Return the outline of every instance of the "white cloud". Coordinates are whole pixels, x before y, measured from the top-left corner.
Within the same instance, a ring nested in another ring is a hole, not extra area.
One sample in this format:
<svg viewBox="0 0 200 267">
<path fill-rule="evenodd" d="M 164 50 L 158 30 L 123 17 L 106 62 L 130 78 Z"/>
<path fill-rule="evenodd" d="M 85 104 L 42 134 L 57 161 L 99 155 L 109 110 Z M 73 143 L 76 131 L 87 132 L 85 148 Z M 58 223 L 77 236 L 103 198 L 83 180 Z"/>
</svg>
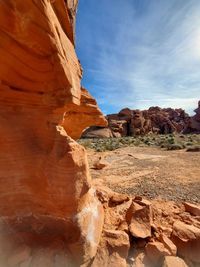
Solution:
<svg viewBox="0 0 200 267">
<path fill-rule="evenodd" d="M 144 108 L 157 105 L 164 107 L 168 106 L 185 108 L 189 112 L 197 106 L 197 102 L 200 98 L 200 1 L 192 0 L 150 0 L 152 1 L 112 0 L 108 1 L 102 0 L 100 6 L 105 9 L 105 14 L 98 11 L 95 15 L 94 10 L 90 10 L 91 21 L 92 25 L 88 25 L 84 38 L 86 41 L 85 49 L 87 57 L 85 67 L 85 75 L 89 77 L 86 86 L 93 89 L 93 93 L 103 108 L 109 110 L 110 105 L 117 111 L 121 108 L 127 106 L 131 108 Z"/>
</svg>

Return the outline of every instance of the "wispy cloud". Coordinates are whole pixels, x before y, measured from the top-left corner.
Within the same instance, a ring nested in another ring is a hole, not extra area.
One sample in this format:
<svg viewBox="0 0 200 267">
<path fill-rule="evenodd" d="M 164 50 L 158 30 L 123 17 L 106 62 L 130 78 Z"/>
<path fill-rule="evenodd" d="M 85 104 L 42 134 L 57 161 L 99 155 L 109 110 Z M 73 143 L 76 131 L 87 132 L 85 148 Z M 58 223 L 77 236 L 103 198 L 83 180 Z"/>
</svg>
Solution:
<svg viewBox="0 0 200 267">
<path fill-rule="evenodd" d="M 97 99 L 104 112 L 116 112 L 120 109 L 126 106 L 133 108 L 147 108 L 153 105 L 158 105 L 162 107 L 183 107 L 189 112 L 196 107 L 197 101 L 200 97 L 200 1 L 194 0 L 104 0 L 99 1 L 89 0 L 82 0 L 79 7 L 77 27 L 77 50 L 85 72 L 83 83 L 92 93 Z"/>
</svg>

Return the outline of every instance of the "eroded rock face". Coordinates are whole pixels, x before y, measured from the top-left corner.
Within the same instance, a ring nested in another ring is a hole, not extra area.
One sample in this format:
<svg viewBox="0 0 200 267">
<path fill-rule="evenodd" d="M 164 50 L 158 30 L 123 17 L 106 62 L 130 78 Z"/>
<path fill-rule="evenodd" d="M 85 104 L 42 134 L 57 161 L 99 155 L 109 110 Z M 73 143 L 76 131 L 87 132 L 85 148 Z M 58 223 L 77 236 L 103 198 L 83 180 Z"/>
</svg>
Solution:
<svg viewBox="0 0 200 267">
<path fill-rule="evenodd" d="M 131 246 L 142 249 L 143 254 L 148 244 L 158 245 L 156 249 L 159 260 L 163 261 L 165 255 L 176 255 L 176 246 L 182 257 L 194 258 L 195 263 L 199 264 L 199 257 L 196 250 L 186 254 L 181 240 L 187 236 L 186 245 L 194 244 L 199 249 L 199 223 L 194 217 L 190 220 L 196 225 L 191 228 L 174 224 L 171 228 L 172 236 L 160 237 L 162 230 L 158 227 L 159 221 L 155 221 L 160 213 L 154 207 L 152 215 L 150 207 L 151 203 L 141 198 L 132 198 L 128 196 L 115 193 L 105 188 L 94 188 L 91 183 L 85 149 L 76 143 L 71 137 L 78 138 L 84 128 L 91 124 L 105 125 L 105 121 L 97 106 L 95 101 L 86 90 L 80 87 L 80 80 L 82 76 L 82 70 L 74 50 L 74 27 L 77 1 L 19 0 L 1 0 L 0 5 L 0 37 L 1 43 L 0 56 L 0 143 L 1 147 L 0 168 L 0 266 L 7 267 L 32 267 L 119 266 L 127 266 Z M 124 121 L 114 125 L 122 132 L 129 128 L 124 127 Z M 137 206 L 127 221 L 131 205 Z M 155 259 L 150 252 L 148 260 Z M 181 216 L 177 218 L 177 214 L 172 215 L 180 222 Z M 129 116 L 129 112 L 123 111 L 124 116 Z M 145 262 L 144 256 L 137 260 Z M 167 222 L 166 217 L 160 221 Z M 170 238 L 175 238 L 173 244 Z"/>
<path fill-rule="evenodd" d="M 189 120 L 189 115 L 185 111 L 181 109 L 163 108 L 156 107 L 152 107 L 147 110 L 131 110 L 127 108 L 121 110 L 118 114 L 114 114 L 108 115 L 106 117 L 108 121 L 108 128 L 100 129 L 98 130 L 102 132 L 106 130 L 110 130 L 113 136 L 113 137 L 117 137 L 137 135 L 141 135 L 149 133 L 167 134 L 175 132 L 182 132 Z M 83 137 L 96 137 L 98 133 L 91 127 L 87 131 L 83 133 Z M 106 135 L 103 137 L 107 137 Z"/>
<path fill-rule="evenodd" d="M 157 107 L 152 107 L 147 110 L 139 111 L 141 110 L 134 110 L 124 109 L 119 112 L 118 116 L 119 120 L 125 119 L 127 123 L 127 133 L 124 135 L 135 135 L 146 134 L 150 132 L 157 133 L 165 134 L 175 132 L 180 132 L 183 130 L 185 123 L 188 119 L 188 115 L 181 109 L 176 109 L 168 108 L 164 109 Z M 108 114 L 108 121 L 110 119 Z M 112 116 L 111 119 L 112 121 Z"/>
<path fill-rule="evenodd" d="M 63 240 L 74 262 L 79 265 L 91 259 L 94 255 L 99 241 L 103 223 L 103 208 L 90 187 L 90 178 L 85 150 L 70 137 L 78 138 L 84 128 L 92 124 L 105 125 L 105 121 L 94 100 L 85 89 L 80 87 L 80 80 L 82 76 L 82 70 L 74 49 L 74 29 L 77 1 L 69 1 L 59 0 L 55 1 L 41 0 L 36 1 L 28 0 L 2 0 L 0 4 L 0 40 L 1 44 L 0 53 L 0 134 L 1 138 L 0 175 L 0 214 L 2 221 L 1 234 L 12 232 L 17 235 L 21 245 L 32 247 L 42 246 L 42 241 L 48 233 L 49 240 Z M 81 123 L 76 118 L 81 114 Z M 5 267 L 9 260 L 5 259 L 4 265 Z M 7 250 L 12 252 L 12 246 Z"/>
<path fill-rule="evenodd" d="M 186 124 L 184 129 L 184 133 L 190 133 L 199 134 L 200 132 L 200 100 L 198 103 L 198 108 L 194 110 L 195 114 L 195 115 L 191 117 L 187 124 Z"/>
<path fill-rule="evenodd" d="M 82 131 L 89 125 L 94 125 L 103 126 L 107 125 L 107 122 L 105 118 L 98 107 L 96 101 L 89 93 L 85 88 L 81 88 L 81 96 L 80 105 L 76 105 L 72 103 L 66 106 L 66 110 L 64 115 L 64 119 L 63 126 L 69 135 L 74 139 L 78 139 L 81 135 Z"/>
</svg>

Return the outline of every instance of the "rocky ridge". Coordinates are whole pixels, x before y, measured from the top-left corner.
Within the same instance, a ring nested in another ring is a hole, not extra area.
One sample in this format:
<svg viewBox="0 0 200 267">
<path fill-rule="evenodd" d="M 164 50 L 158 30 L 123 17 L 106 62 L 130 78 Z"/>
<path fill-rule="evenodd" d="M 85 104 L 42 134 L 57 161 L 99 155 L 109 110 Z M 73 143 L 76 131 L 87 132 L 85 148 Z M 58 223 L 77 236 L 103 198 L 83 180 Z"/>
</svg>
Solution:
<svg viewBox="0 0 200 267">
<path fill-rule="evenodd" d="M 144 135 L 149 133 L 162 134 L 179 133 L 183 132 L 187 133 L 194 132 L 198 132 L 198 122 L 199 118 L 198 109 L 194 111 L 198 114 L 190 119 L 189 115 L 182 109 L 163 108 L 157 107 L 151 107 L 147 110 L 131 110 L 127 108 L 123 109 L 117 114 L 111 114 L 106 116 L 108 123 L 108 127 L 104 128 L 100 127 L 91 127 L 85 130 L 82 137 L 92 138 L 117 137 L 129 136 L 140 135 Z"/>
</svg>

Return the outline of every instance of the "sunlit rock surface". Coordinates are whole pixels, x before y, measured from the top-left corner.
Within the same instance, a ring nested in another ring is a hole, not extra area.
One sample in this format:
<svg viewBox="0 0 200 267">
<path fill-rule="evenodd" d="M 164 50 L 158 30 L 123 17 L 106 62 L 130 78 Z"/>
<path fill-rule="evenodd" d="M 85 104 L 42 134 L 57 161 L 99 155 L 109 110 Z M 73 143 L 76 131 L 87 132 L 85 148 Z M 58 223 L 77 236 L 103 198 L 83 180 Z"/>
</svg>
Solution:
<svg viewBox="0 0 200 267">
<path fill-rule="evenodd" d="M 73 140 L 79 137 L 84 128 L 91 125 L 106 126 L 106 122 L 95 101 L 85 89 L 81 88 L 80 83 L 82 76 L 82 70 L 74 49 L 74 30 L 77 1 L 22 0 L 1 0 L 0 5 L 0 139 L 0 184 L 0 267 L 49 267 L 102 266 L 107 267 L 124 266 L 133 266 L 137 262 L 144 263 L 147 257 L 147 263 L 154 264 L 153 260 L 158 257 L 161 263 L 166 262 L 166 254 L 175 257 L 177 250 L 180 255 L 198 266 L 200 262 L 199 257 L 199 220 L 192 214 L 186 214 L 184 206 L 166 203 L 162 204 L 150 202 L 139 197 L 132 197 L 115 193 L 108 189 L 92 185 L 85 149 Z M 144 254 L 149 243 L 153 245 L 147 255 Z M 183 237 L 187 235 L 186 246 L 182 246 Z M 194 243 L 194 248 L 187 253 L 187 247 Z M 192 206 L 194 211 L 200 208 Z M 188 227 L 188 222 L 194 226 Z M 165 239 L 161 234 L 166 233 Z M 137 223 L 137 230 L 133 227 Z M 133 211 L 133 206 L 138 208 Z M 174 243 L 170 241 L 174 237 Z M 123 133 L 122 124 L 120 129 Z"/>
<path fill-rule="evenodd" d="M 91 109 L 97 121 L 92 116 L 92 124 L 105 125 L 105 121 L 94 100 L 85 89 L 81 89 L 80 82 L 82 75 L 82 70 L 74 49 L 74 30 L 77 1 L 19 0 L 2 0 L 0 5 L 0 137 L 1 152 L 0 157 L 0 214 L 2 222 L 1 234 L 3 239 L 1 246 L 6 239 L 9 244 L 4 247 L 1 266 L 14 266 L 24 261 L 29 260 L 33 266 L 50 266 L 45 261 L 50 261 L 51 255 L 50 251 L 55 254 L 54 243 L 58 243 L 58 257 L 70 258 L 72 263 L 80 265 L 94 256 L 99 240 L 103 222 L 103 210 L 100 203 L 95 196 L 95 191 L 91 196 L 90 185 L 90 178 L 85 150 L 70 137 L 78 138 L 84 128 L 90 125 L 90 115 Z M 73 111 L 84 121 L 83 110 L 86 114 L 86 119 L 83 123 L 73 118 Z M 44 261 L 42 265 L 38 263 L 40 258 Z M 62 266 L 57 258 L 57 266 Z M 6 233 L 14 238 L 5 237 Z M 78 214 L 84 214 L 81 218 Z"/>
<path fill-rule="evenodd" d="M 189 115 L 182 109 L 163 108 L 157 107 L 151 107 L 147 110 L 132 110 L 128 108 L 124 108 L 117 114 L 110 114 L 106 116 L 108 123 L 108 128 L 92 127 L 88 128 L 87 130 L 83 132 L 83 137 L 90 138 L 98 137 L 98 136 L 106 138 L 107 137 L 107 132 L 110 131 L 112 137 L 118 137 L 138 135 L 142 135 L 150 133 L 162 134 L 179 133 L 183 131 L 190 120 Z"/>
<path fill-rule="evenodd" d="M 85 88 L 81 88 L 81 96 L 80 105 L 76 105 L 72 103 L 68 105 L 67 105 L 65 113 L 64 118 L 63 126 L 67 132 L 72 138 L 77 139 L 81 136 L 83 129 L 84 129 L 89 125 L 107 126 L 107 122 L 105 118 L 98 107 L 96 101 L 89 93 Z"/>
</svg>

